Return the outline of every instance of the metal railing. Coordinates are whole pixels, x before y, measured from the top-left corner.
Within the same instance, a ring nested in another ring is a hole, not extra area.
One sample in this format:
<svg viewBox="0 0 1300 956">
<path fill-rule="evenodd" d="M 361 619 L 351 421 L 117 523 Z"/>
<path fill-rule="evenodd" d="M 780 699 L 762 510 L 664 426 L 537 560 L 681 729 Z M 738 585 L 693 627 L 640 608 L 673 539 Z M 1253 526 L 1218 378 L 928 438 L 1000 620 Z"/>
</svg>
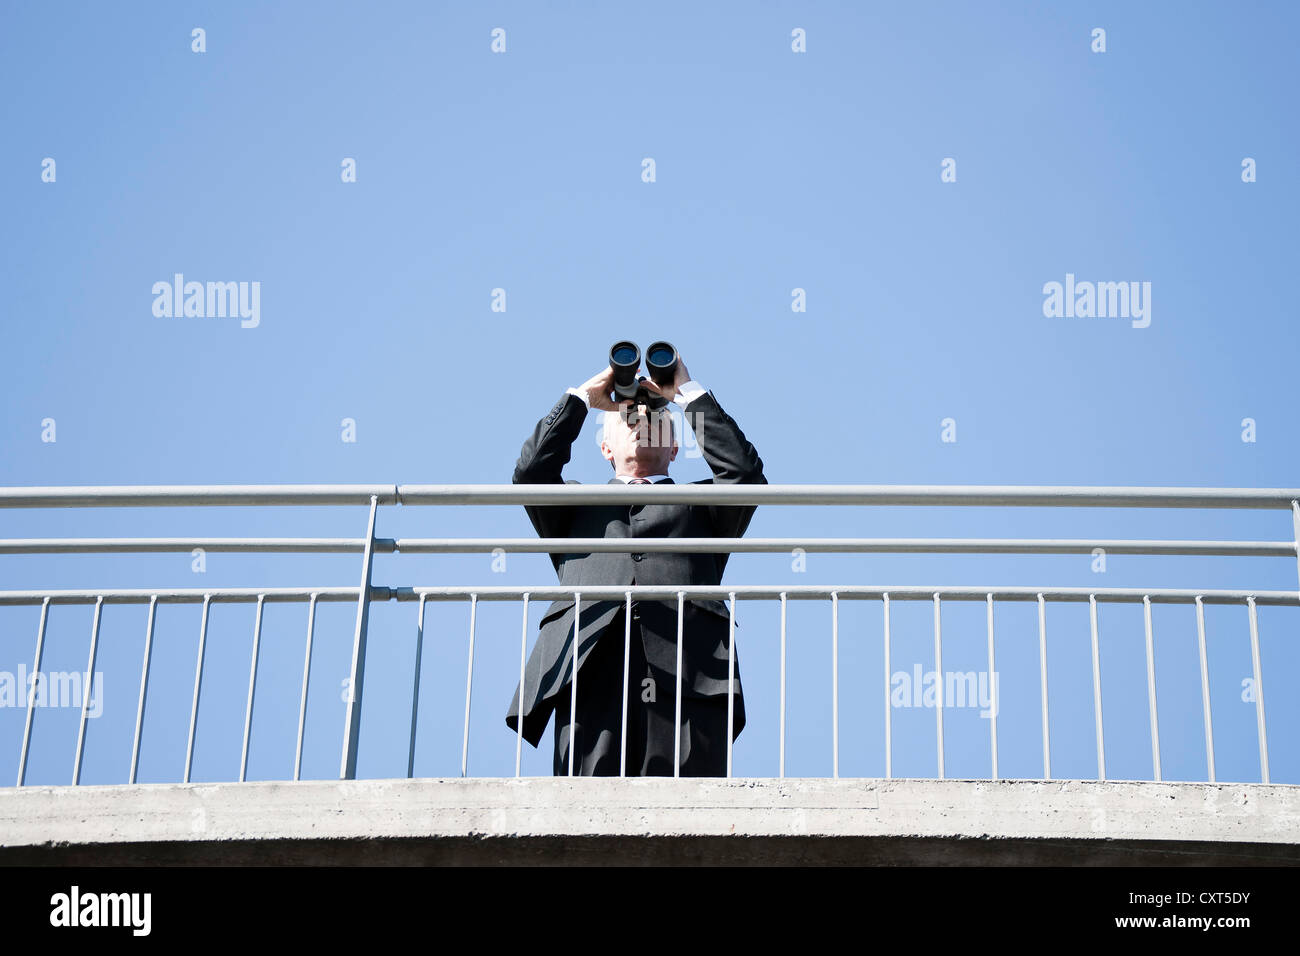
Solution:
<svg viewBox="0 0 1300 956">
<path fill-rule="evenodd" d="M 371 582 L 374 554 L 655 552 L 768 553 L 808 552 L 968 554 L 1077 554 L 1182 555 L 1295 558 L 1300 573 L 1300 489 L 1246 489 L 1086 487 L 798 485 L 677 485 L 653 487 L 548 485 L 342 485 L 0 488 L 0 509 L 213 506 L 367 505 L 366 533 L 360 538 L 0 538 L 0 555 L 190 552 L 359 553 L 363 561 L 356 587 L 2 590 L 0 605 L 40 605 L 32 674 L 40 674 L 50 608 L 55 605 L 94 604 L 87 674 L 94 674 L 102 616 L 106 605 L 149 604 L 129 779 L 136 783 L 157 604 L 194 603 L 202 606 L 183 781 L 190 781 L 202 683 L 209 610 L 213 602 L 257 604 L 238 779 L 246 780 L 264 603 L 306 603 L 307 625 L 294 772 L 300 775 L 316 606 L 319 602 L 356 602 L 339 778 L 356 778 L 370 605 L 378 600 L 419 603 L 407 775 L 413 775 L 425 612 L 428 601 L 468 601 L 470 612 L 461 773 L 467 775 L 477 604 L 481 601 L 521 601 L 523 611 L 520 644 L 521 684 L 529 636 L 528 613 L 530 600 L 659 600 L 678 602 L 677 771 L 680 767 L 683 602 L 692 598 L 730 601 L 730 679 L 734 691 L 735 610 L 738 599 L 780 602 L 779 775 L 786 770 L 786 611 L 788 600 L 831 602 L 833 776 L 839 777 L 839 601 L 880 600 L 883 614 L 885 703 L 885 777 L 893 776 L 890 702 L 890 611 L 892 601 L 932 601 L 935 670 L 942 675 L 942 602 L 982 602 L 986 605 L 988 673 L 994 674 L 994 601 L 1035 603 L 1038 613 L 1043 779 L 1051 779 L 1045 608 L 1048 602 L 1088 603 L 1098 779 L 1106 779 L 1097 612 L 1099 602 L 1143 605 L 1148 699 L 1154 779 L 1162 779 L 1151 614 L 1152 604 L 1195 605 L 1208 779 L 1216 780 L 1204 614 L 1205 604 L 1245 606 L 1249 623 L 1261 781 L 1270 782 L 1257 606 L 1297 606 L 1300 591 L 1143 588 L 728 585 L 724 586 L 382 586 Z M 1273 541 L 950 538 L 440 538 L 380 538 L 374 533 L 380 505 L 596 505 L 655 503 L 726 505 L 948 506 L 1233 509 L 1290 510 L 1293 538 Z M 35 701 L 34 687 L 28 694 L 16 785 L 25 785 Z M 90 697 L 89 678 L 82 704 L 71 783 L 80 784 Z M 941 687 L 936 709 L 938 776 L 944 778 L 944 707 Z M 992 778 L 999 778 L 996 711 L 989 721 Z M 731 776 L 734 698 L 728 716 L 727 773 Z M 630 615 L 625 615 L 624 697 L 626 702 Z M 522 718 L 516 738 L 515 773 L 520 774 Z M 626 706 L 622 750 L 626 759 Z"/>
</svg>

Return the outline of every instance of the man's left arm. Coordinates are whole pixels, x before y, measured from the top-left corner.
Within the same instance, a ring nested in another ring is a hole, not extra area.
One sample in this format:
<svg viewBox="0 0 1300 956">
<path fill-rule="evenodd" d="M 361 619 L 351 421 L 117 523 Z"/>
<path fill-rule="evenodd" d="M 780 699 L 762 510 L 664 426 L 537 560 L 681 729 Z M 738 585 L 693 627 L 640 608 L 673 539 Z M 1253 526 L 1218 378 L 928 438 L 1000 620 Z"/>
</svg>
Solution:
<svg viewBox="0 0 1300 956">
<path fill-rule="evenodd" d="M 674 383 L 675 397 L 694 433 L 700 450 L 713 473 L 714 484 L 766 484 L 762 461 L 752 443 L 748 441 L 736 422 L 722 408 L 714 396 L 691 378 L 683 362 L 679 361 L 677 378 Z M 755 506 L 709 506 L 709 511 L 717 536 L 743 536 L 755 511 Z"/>
</svg>

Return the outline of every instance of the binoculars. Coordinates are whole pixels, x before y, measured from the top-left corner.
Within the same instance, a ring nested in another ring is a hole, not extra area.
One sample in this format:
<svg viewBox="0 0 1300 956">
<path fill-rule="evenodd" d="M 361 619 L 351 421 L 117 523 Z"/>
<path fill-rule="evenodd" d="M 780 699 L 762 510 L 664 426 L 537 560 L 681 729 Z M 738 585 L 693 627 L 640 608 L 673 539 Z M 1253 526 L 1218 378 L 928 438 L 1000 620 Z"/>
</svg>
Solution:
<svg viewBox="0 0 1300 956">
<path fill-rule="evenodd" d="M 651 392 L 644 385 L 646 378 L 637 376 L 643 355 L 635 343 L 628 341 L 619 341 L 610 348 L 609 364 L 613 370 L 615 401 L 630 400 L 629 419 L 642 404 L 651 410 L 658 410 L 668 404 L 669 398 Z M 658 341 L 651 344 L 645 352 L 645 364 L 652 382 L 659 387 L 670 387 L 674 382 L 679 356 L 673 345 L 664 341 Z"/>
</svg>

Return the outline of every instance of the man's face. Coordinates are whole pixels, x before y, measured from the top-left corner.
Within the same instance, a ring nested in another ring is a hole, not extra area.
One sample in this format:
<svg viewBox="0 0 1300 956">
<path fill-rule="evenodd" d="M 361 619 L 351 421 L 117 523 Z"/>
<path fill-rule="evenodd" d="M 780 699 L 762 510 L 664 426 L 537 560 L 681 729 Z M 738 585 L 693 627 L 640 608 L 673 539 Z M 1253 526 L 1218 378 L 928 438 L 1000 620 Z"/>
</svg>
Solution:
<svg viewBox="0 0 1300 956">
<path fill-rule="evenodd" d="M 671 414 L 665 409 L 651 411 L 640 405 L 635 416 L 628 416 L 626 412 L 631 402 L 621 402 L 620 413 L 607 413 L 601 449 L 605 458 L 612 463 L 616 473 L 636 475 L 667 474 L 669 463 L 674 460 L 678 450 Z"/>
</svg>

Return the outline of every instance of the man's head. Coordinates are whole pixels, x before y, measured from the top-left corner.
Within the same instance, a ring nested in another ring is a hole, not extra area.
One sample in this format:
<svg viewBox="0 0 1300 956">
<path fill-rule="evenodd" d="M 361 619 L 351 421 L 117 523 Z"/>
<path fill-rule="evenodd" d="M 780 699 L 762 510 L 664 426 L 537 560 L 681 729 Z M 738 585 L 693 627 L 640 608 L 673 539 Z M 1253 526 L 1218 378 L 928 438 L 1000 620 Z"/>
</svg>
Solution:
<svg viewBox="0 0 1300 956">
<path fill-rule="evenodd" d="M 638 407 L 636 416 L 627 416 L 631 402 L 622 402 L 619 411 L 606 411 L 601 449 L 606 460 L 610 461 L 616 474 L 642 477 L 668 473 L 669 463 L 675 459 L 678 449 L 673 418 L 667 407 L 653 412 L 644 406 Z"/>
</svg>

